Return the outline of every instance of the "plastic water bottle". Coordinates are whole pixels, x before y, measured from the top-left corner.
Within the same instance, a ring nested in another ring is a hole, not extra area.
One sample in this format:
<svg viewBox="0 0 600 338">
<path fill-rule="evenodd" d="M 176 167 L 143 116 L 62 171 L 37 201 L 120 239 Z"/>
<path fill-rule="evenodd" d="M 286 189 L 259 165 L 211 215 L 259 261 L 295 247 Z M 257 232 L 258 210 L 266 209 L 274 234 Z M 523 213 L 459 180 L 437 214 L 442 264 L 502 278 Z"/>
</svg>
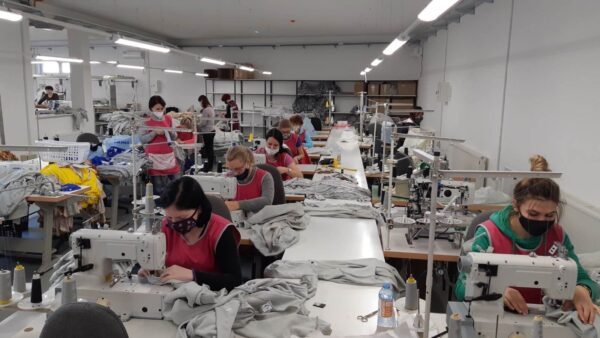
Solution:
<svg viewBox="0 0 600 338">
<path fill-rule="evenodd" d="M 379 292 L 379 302 L 378 323 L 378 327 L 387 328 L 392 328 L 396 327 L 396 313 L 394 303 L 393 291 L 389 282 L 385 282 L 383 286 Z"/>
</svg>

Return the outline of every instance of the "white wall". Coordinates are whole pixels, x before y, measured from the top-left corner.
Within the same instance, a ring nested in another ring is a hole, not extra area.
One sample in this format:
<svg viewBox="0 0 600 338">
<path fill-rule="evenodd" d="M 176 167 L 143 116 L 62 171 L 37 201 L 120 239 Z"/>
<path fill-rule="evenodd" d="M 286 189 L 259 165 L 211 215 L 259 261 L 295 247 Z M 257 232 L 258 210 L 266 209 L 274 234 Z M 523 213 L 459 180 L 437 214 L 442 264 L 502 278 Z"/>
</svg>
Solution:
<svg viewBox="0 0 600 338">
<path fill-rule="evenodd" d="M 23 52 L 24 48 L 22 41 L 22 34 L 27 32 L 22 32 L 22 26 L 27 27 L 25 23 L 14 23 L 1 20 L 0 23 L 0 95 L 6 144 L 29 144 L 28 135 L 25 131 L 28 131 L 28 114 L 33 114 L 33 105 L 29 101 L 27 85 L 25 79 L 25 70 L 24 66 L 25 62 L 29 63 L 29 59 L 26 60 Z"/>
<path fill-rule="evenodd" d="M 435 109 L 436 113 L 426 114 L 424 124 L 440 131 L 440 111 L 442 116 L 441 135 L 465 138 L 468 145 L 490 158 L 490 168 L 506 169 L 519 170 L 528 169 L 528 157 L 538 152 L 548 159 L 552 170 L 563 172 L 563 176 L 559 181 L 566 196 L 573 196 L 571 202 L 594 209 L 600 207 L 600 192 L 592 174 L 600 171 L 599 133 L 600 117 L 597 111 L 600 101 L 597 91 L 600 86 L 600 23 L 597 19 L 600 3 L 592 0 L 574 2 L 533 0 L 529 1 L 515 1 L 512 19 L 512 34 L 509 34 L 512 1 L 497 1 L 491 4 L 485 3 L 477 7 L 475 15 L 465 15 L 459 24 L 450 24 L 447 30 L 424 42 L 423 75 L 420 80 L 420 103 L 426 109 Z M 566 225 L 575 244 L 583 243 L 582 251 L 599 250 L 585 236 L 600 234 L 599 220 L 588 216 L 593 213 L 588 210 L 586 218 L 574 215 L 574 208 L 569 208 L 571 213 L 564 218 L 571 223 Z M 453 97 L 442 109 L 435 99 L 436 83 L 444 78 L 451 84 Z M 447 41 L 446 67 L 441 55 Z"/>
<path fill-rule="evenodd" d="M 329 46 L 281 47 L 275 49 L 260 47 L 246 47 L 242 50 L 238 48 L 188 48 L 191 52 L 215 58 L 222 58 L 231 62 L 252 63 L 255 67 L 273 72 L 272 79 L 283 80 L 361 80 L 360 71 L 370 64 L 375 57 L 379 56 L 385 45 L 373 45 L 369 46 L 340 46 L 336 48 Z M 416 55 L 413 47 L 406 46 L 375 68 L 369 75 L 370 80 L 414 80 L 419 77 L 420 69 L 420 57 Z M 200 67 L 209 69 L 216 68 L 209 64 L 202 64 Z"/>
</svg>

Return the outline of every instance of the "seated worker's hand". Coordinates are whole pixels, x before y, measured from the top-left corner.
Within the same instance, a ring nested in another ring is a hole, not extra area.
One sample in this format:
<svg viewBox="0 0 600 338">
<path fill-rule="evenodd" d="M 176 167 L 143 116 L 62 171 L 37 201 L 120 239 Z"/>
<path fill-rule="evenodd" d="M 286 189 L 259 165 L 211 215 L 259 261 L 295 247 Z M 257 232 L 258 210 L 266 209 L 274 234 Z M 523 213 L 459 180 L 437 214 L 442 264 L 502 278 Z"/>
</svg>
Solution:
<svg viewBox="0 0 600 338">
<path fill-rule="evenodd" d="M 511 288 L 507 288 L 504 293 L 504 305 L 510 309 L 520 314 L 524 315 L 528 315 L 528 307 L 526 302 L 521 294 L 518 290 Z"/>
<path fill-rule="evenodd" d="M 572 301 L 566 301 L 563 305 L 563 310 L 577 310 L 579 318 L 583 323 L 593 325 L 596 315 L 600 313 L 600 308 L 594 304 L 591 298 L 588 290 L 584 286 L 578 285 L 576 288 L 573 299 Z"/>
<path fill-rule="evenodd" d="M 193 281 L 194 279 L 193 271 L 182 267 L 177 265 L 172 265 L 163 271 L 160 277 L 161 282 L 165 282 L 173 280 L 183 281 L 184 282 Z"/>
<path fill-rule="evenodd" d="M 137 273 L 139 278 L 147 278 L 151 275 L 160 275 L 161 273 L 161 271 L 150 271 L 140 268 Z"/>
<path fill-rule="evenodd" d="M 234 211 L 240 209 L 240 206 L 238 201 L 225 201 L 226 206 L 227 206 L 230 211 Z"/>
<path fill-rule="evenodd" d="M 278 167 L 277 168 L 278 172 L 281 174 L 286 174 L 290 173 L 290 172 L 289 168 L 285 167 L 280 167 L 282 166 Z"/>
<path fill-rule="evenodd" d="M 301 155 L 299 155 L 293 158 L 297 165 L 298 164 L 299 164 L 303 158 L 303 156 Z"/>
<path fill-rule="evenodd" d="M 157 134 L 155 135 L 164 135 L 165 131 L 164 133 L 164 130 L 155 130 L 153 131 Z"/>
</svg>

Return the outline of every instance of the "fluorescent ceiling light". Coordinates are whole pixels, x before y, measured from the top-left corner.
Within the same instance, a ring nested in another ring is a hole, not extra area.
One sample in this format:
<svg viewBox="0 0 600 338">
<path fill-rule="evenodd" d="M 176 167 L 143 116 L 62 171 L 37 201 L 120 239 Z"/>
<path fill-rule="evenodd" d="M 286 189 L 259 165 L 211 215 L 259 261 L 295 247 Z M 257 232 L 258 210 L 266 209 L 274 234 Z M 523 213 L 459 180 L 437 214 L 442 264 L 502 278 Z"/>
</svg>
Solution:
<svg viewBox="0 0 600 338">
<path fill-rule="evenodd" d="M 46 62 L 44 61 L 31 61 L 31 64 L 43 64 Z"/>
<path fill-rule="evenodd" d="M 239 66 L 239 69 L 250 72 L 254 72 L 255 70 L 255 69 L 250 67 L 244 66 Z"/>
<path fill-rule="evenodd" d="M 367 73 L 371 71 L 372 69 L 368 67 L 364 69 L 364 72 Z"/>
<path fill-rule="evenodd" d="M 216 64 L 222 66 L 226 64 L 224 61 L 214 59 L 203 57 L 199 60 L 206 63 Z"/>
<path fill-rule="evenodd" d="M 133 47 L 144 49 L 157 52 L 164 53 L 168 53 L 170 52 L 170 48 L 166 48 L 166 47 L 155 44 L 129 39 L 123 38 L 119 38 L 114 41 L 117 44 Z"/>
<path fill-rule="evenodd" d="M 366 72 L 365 71 L 361 71 L 360 74 L 362 76 L 366 75 Z"/>
<path fill-rule="evenodd" d="M 91 61 L 88 63 L 93 64 L 101 64 L 101 62 L 97 61 Z"/>
<path fill-rule="evenodd" d="M 262 74 L 265 75 L 272 75 L 272 72 L 268 71 L 263 71 Z"/>
<path fill-rule="evenodd" d="M 167 73 L 181 74 L 184 72 L 180 70 L 176 70 L 166 69 L 163 71 Z"/>
<path fill-rule="evenodd" d="M 404 40 L 400 40 L 397 38 L 396 38 L 383 50 L 383 54 L 388 55 L 388 56 L 393 54 L 394 53 L 408 41 Z"/>
<path fill-rule="evenodd" d="M 418 18 L 419 20 L 428 22 L 436 20 L 437 18 L 445 12 L 460 0 L 433 0 L 419 13 Z"/>
<path fill-rule="evenodd" d="M 38 56 L 40 55 L 36 56 L 36 60 L 47 61 L 54 61 L 65 62 L 78 63 L 82 63 L 83 61 L 82 59 L 68 58 L 61 57 L 45 56 Z"/>
<path fill-rule="evenodd" d="M 208 77 L 209 75 L 205 73 L 195 73 L 196 76 L 203 77 Z"/>
<path fill-rule="evenodd" d="M 13 22 L 17 22 L 22 20 L 23 16 L 19 14 L 11 12 L 9 12 L 6 8 L 2 7 L 0 7 L 0 19 L 1 19 Z"/>
<path fill-rule="evenodd" d="M 116 64 L 119 62 L 112 60 L 108 60 L 110 61 L 106 61 L 106 63 L 111 64 Z"/>
<path fill-rule="evenodd" d="M 375 59 L 371 62 L 371 66 L 375 67 L 379 65 L 383 60 L 384 59 L 375 58 L 377 59 Z"/>
<path fill-rule="evenodd" d="M 142 66 L 128 65 L 122 64 L 118 64 L 117 67 L 118 68 L 134 69 L 139 70 L 144 70 L 144 67 Z"/>
</svg>

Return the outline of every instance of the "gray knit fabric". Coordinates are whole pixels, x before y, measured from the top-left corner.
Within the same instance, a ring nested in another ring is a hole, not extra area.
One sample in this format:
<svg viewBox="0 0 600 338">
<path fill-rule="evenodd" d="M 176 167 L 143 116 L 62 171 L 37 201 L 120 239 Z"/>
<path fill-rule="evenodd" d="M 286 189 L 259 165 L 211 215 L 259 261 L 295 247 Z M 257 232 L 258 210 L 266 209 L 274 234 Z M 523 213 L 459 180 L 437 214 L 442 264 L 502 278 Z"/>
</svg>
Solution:
<svg viewBox="0 0 600 338">
<path fill-rule="evenodd" d="M 354 204 L 350 203 L 338 204 L 327 203 L 327 201 L 314 201 L 304 200 L 305 207 L 304 208 L 305 212 L 311 216 L 326 217 L 349 218 L 374 219 L 380 227 L 386 224 L 381 213 L 375 208 L 370 205 Z"/>
<path fill-rule="evenodd" d="M 545 317 L 555 319 L 557 323 L 565 325 L 570 328 L 578 337 L 585 338 L 600 338 L 600 316 L 597 314 L 595 318 L 594 325 L 584 324 L 579 318 L 577 311 L 565 311 L 558 307 L 552 305 L 547 297 L 544 297 L 543 302 L 546 309 Z"/>
<path fill-rule="evenodd" d="M 284 182 L 284 187 L 287 194 L 292 194 L 305 195 L 307 198 L 320 200 L 329 199 L 340 199 L 362 201 L 371 201 L 371 193 L 368 189 L 359 187 L 354 183 L 343 180 L 326 178 L 316 181 L 298 178 L 294 178 Z"/>
</svg>

